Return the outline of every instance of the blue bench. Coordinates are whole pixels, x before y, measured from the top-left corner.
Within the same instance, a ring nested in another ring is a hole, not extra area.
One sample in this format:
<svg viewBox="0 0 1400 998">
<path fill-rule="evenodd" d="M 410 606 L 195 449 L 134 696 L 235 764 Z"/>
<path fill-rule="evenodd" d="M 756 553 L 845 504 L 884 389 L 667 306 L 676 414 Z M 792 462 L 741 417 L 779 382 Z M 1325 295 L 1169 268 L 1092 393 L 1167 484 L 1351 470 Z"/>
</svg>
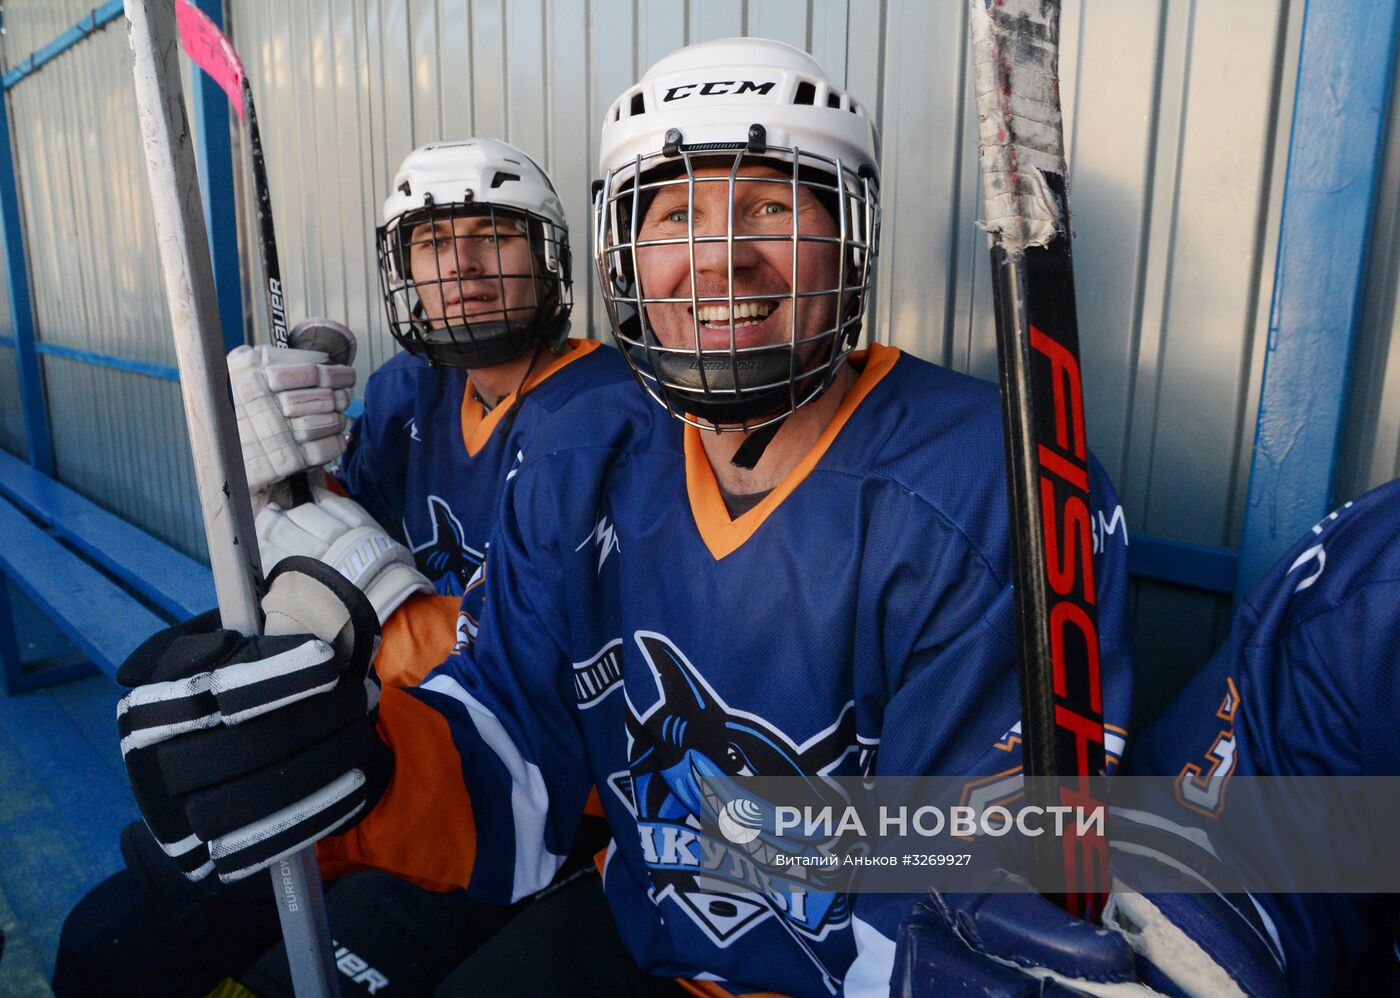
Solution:
<svg viewBox="0 0 1400 998">
<path fill-rule="evenodd" d="M 0 598 L 0 657 L 8 693 L 15 693 L 58 682 L 99 669 L 110 675 L 142 640 L 171 621 L 180 620 L 213 607 L 216 601 L 209 569 L 1 450 L 0 453 L 0 573 L 71 640 L 87 661 L 26 672 L 11 598 Z"/>
</svg>

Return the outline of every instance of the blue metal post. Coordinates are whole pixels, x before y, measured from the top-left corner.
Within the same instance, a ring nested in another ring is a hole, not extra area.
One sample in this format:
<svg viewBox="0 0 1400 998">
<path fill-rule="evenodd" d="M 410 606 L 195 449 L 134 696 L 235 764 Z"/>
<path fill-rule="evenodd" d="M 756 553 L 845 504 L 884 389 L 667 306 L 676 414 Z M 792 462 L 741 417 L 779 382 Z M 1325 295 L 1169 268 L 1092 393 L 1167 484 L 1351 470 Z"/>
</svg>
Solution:
<svg viewBox="0 0 1400 998">
<path fill-rule="evenodd" d="M 1361 310 L 1367 243 L 1384 150 L 1383 141 L 1397 42 L 1397 0 L 1309 0 L 1305 12 L 1266 356 L 1235 594 L 1241 599 L 1280 555 L 1328 512 L 1344 409 L 1348 367 Z"/>
<path fill-rule="evenodd" d="M 35 326 L 20 205 L 11 143 L 7 95 L 0 91 L 0 226 L 3 230 L 6 275 L 17 359 L 18 377 L 29 462 L 45 475 L 54 475 L 54 460 L 43 380 L 35 347 Z"/>
<path fill-rule="evenodd" d="M 228 100 L 222 90 L 210 77 L 197 70 L 194 75 L 195 97 L 192 107 L 192 125 L 199 153 L 201 186 L 225 347 L 228 351 L 245 342 L 240 260 L 238 249 L 238 221 L 234 191 L 234 175 L 230 137 Z M 222 0 L 196 0 L 195 5 L 223 30 L 224 24 Z"/>
</svg>

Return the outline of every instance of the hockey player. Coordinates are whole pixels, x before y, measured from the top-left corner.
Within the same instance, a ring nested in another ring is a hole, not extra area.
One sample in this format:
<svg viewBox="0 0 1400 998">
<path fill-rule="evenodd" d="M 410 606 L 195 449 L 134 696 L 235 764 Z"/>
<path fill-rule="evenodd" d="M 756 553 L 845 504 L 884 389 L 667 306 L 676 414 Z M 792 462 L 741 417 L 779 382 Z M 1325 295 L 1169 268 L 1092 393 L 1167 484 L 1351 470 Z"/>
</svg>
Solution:
<svg viewBox="0 0 1400 998">
<path fill-rule="evenodd" d="M 1322 520 L 1276 563 L 1242 604 L 1227 640 L 1173 703 L 1131 747 L 1125 774 L 1172 778 L 1175 790 L 1154 823 L 1156 844 L 1176 863 L 1185 856 L 1214 883 L 1224 883 L 1283 839 L 1314 840 L 1291 827 L 1251 827 L 1246 843 L 1219 826 L 1230 814 L 1230 785 L 1238 777 L 1392 776 L 1400 773 L 1400 747 L 1393 735 L 1400 702 L 1392 651 L 1400 646 L 1400 518 L 1400 481 L 1373 490 Z M 1235 983 L 1249 994 L 1283 990 L 1299 995 L 1395 993 L 1399 977 L 1394 946 L 1397 906 L 1392 897 L 1380 893 L 1227 893 L 1209 913 L 1219 937 L 1235 944 L 1215 957 L 1236 967 Z M 1038 979 L 1053 973 L 1063 986 L 1084 988 L 1121 976 L 1135 978 L 1132 966 L 1148 918 L 1129 919 L 1125 939 L 1094 932 L 1032 900 L 1001 898 L 972 913 L 937 898 L 906 942 L 915 993 L 937 994 L 952 981 L 975 981 L 1006 994 L 1037 993 Z M 1377 855 L 1391 829 L 1356 827 L 1351 841 L 1319 843 L 1319 847 Z M 1204 896 L 1162 894 L 1154 900 L 1180 922 Z M 1155 852 L 1140 848 L 1116 858 L 1120 880 L 1144 874 L 1143 856 Z M 1192 854 L 1188 839 L 1211 843 L 1212 859 Z M 1180 948 L 1172 955 L 1179 965 L 1200 957 Z M 1123 825 L 1129 836 L 1139 833 L 1137 824 Z"/>
<path fill-rule="evenodd" d="M 180 710 L 161 681 L 222 667 L 170 633 L 158 636 L 123 668 L 132 690 L 122 722 L 132 783 L 155 835 L 192 875 L 246 876 L 284 843 L 337 833 L 321 845 L 323 864 L 365 863 L 504 903 L 544 887 L 559 868 L 590 786 L 599 787 L 613 837 L 602 871 L 606 908 L 581 880 L 542 901 L 475 955 L 443 986 L 480 994 L 655 993 L 679 977 L 700 988 L 815 995 L 885 991 L 898 929 L 911 912 L 911 896 L 774 892 L 733 873 L 702 778 L 719 773 L 812 776 L 950 773 L 1016 782 L 1018 679 L 999 409 L 995 388 L 877 345 L 856 353 L 877 245 L 879 173 L 874 128 L 863 104 L 831 82 L 809 56 L 778 42 L 736 38 L 689 47 L 660 61 L 606 113 L 595 207 L 599 271 L 615 334 L 642 387 L 679 419 L 657 419 L 634 387 L 604 388 L 542 420 L 511 479 L 487 554 L 481 631 L 415 689 L 363 690 L 363 630 L 332 625 L 322 632 L 345 671 L 331 694 L 250 696 L 257 704 L 213 727 L 176 735 L 146 706 Z M 1106 717 L 1121 724 L 1129 702 L 1125 544 L 1111 536 L 1096 555 Z M 355 731 L 357 752 L 317 752 L 310 729 Z M 256 723 L 270 733 L 232 762 L 241 723 Z M 1111 523 L 1113 489 L 1095 464 L 1092 494 Z M 270 766 L 283 775 L 273 801 L 253 790 Z M 236 639 L 240 657 L 262 666 L 268 651 Z M 294 819 L 272 810 L 299 800 Z"/>
<path fill-rule="evenodd" d="M 571 305 L 569 236 L 561 204 L 548 176 L 524 152 L 499 140 L 479 138 L 426 145 L 409 153 L 395 175 L 377 238 L 379 266 L 390 331 L 405 350 L 372 374 L 366 387 L 364 415 L 355 423 L 345 456 L 334 476 L 338 486 L 413 555 L 417 566 L 440 594 L 459 596 L 480 564 L 506 470 L 519 448 L 511 439 L 530 418 L 524 398 L 547 410 L 585 387 L 621 378 L 623 369 L 615 354 L 594 342 L 567 338 Z M 331 532 L 336 526 L 314 508 L 283 512 L 285 501 L 260 523 L 260 539 L 273 555 L 298 553 L 321 556 L 302 534 Z M 318 430 L 266 421 L 265 436 L 308 436 Z M 281 393 L 276 412 L 295 411 L 301 392 Z M 302 466 L 293 458 L 276 465 L 282 477 Z M 391 610 L 364 584 L 384 621 Z M 285 353 L 263 347 L 272 370 Z M 334 557 L 330 562 L 359 584 L 361 578 Z M 389 595 L 402 600 L 402 585 Z M 345 520 L 337 503 L 330 511 Z"/>
<path fill-rule="evenodd" d="M 1209 830 L 1227 812 L 1229 783 L 1238 776 L 1400 776 L 1400 744 L 1393 734 L 1400 706 L 1393 651 L 1400 647 L 1400 516 L 1400 480 L 1376 488 L 1324 519 L 1290 549 L 1255 588 L 1240 609 L 1227 640 L 1133 750 L 1133 772 L 1174 777 L 1183 789 L 1182 809 L 1168 816 Z M 1373 894 L 1259 894 L 1254 897 L 1269 917 L 1287 961 L 1288 981 L 1296 994 L 1391 992 L 1397 987 L 1395 937 L 1397 906 L 1392 896 Z M 1321 847 L 1373 851 L 1394 829 L 1358 828 L 1355 843 L 1329 843 Z M 1357 981 L 1368 975 L 1389 975 L 1387 988 L 1372 979 L 1365 989 Z"/>
<path fill-rule="evenodd" d="M 630 380 L 615 350 L 568 336 L 571 295 L 569 232 L 553 183 L 526 153 L 496 139 L 427 144 L 408 154 L 395 175 L 376 240 L 389 329 L 405 349 L 370 375 L 364 409 L 330 485 L 346 496 L 313 486 L 315 502 L 293 507 L 285 479 L 336 458 L 353 369 L 329 363 L 323 352 L 243 346 L 229 360 L 250 486 L 255 490 L 261 555 L 267 571 L 289 555 L 313 556 L 335 567 L 366 593 L 393 640 L 378 665 L 385 683 L 411 684 L 450 652 L 456 637 L 460 593 L 480 563 L 506 476 L 537 418 L 601 384 Z M 138 825 L 123 836 L 128 868 L 100 885 L 69 915 L 54 981 L 60 992 L 80 992 L 94 980 L 113 980 L 141 994 L 162 971 L 187 977 L 199 994 L 224 974 L 239 970 L 277 936 L 272 906 L 199 905 L 168 879 Z M 441 939 L 452 936 L 459 960 L 506 915 L 454 902 L 377 873 L 348 878 L 331 894 L 331 912 L 342 944 L 394 987 L 380 987 L 380 995 L 407 994 L 433 979 L 433 959 L 454 959 Z M 183 929 L 213 923 L 201 946 L 172 946 L 140 929 L 153 909 L 185 913 Z M 259 986 L 275 989 L 286 958 L 274 953 L 254 972 Z M 225 916 L 243 927 L 236 935 L 220 931 Z M 386 921 L 385 908 L 399 908 L 402 914 Z M 118 961 L 140 960 L 140 972 Z"/>
</svg>

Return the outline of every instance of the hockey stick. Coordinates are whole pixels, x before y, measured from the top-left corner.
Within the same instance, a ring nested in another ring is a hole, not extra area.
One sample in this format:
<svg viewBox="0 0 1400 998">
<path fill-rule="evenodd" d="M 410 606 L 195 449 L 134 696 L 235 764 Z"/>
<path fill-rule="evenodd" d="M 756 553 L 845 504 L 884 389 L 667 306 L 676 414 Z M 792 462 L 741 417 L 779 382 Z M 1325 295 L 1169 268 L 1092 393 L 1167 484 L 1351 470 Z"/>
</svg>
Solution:
<svg viewBox="0 0 1400 998">
<path fill-rule="evenodd" d="M 209 257 L 196 168 L 175 49 L 174 0 L 125 0 L 138 108 L 166 292 L 175 339 L 182 395 L 215 586 L 224 627 L 251 634 L 260 629 L 257 588 L 261 573 L 246 478 L 230 399 L 211 261 Z M 271 872 L 297 995 L 336 995 L 336 973 L 314 848 L 307 848 L 282 860 Z"/>
<path fill-rule="evenodd" d="M 242 63 L 228 38 L 208 17 L 188 0 L 176 0 L 176 19 L 182 46 L 192 61 L 214 80 L 226 94 L 231 105 L 247 129 L 255 193 L 260 249 L 263 266 L 272 342 L 277 346 L 288 346 L 289 338 L 269 187 L 251 87 Z"/>
<path fill-rule="evenodd" d="M 325 351 L 333 364 L 352 364 L 356 347 L 354 335 L 346 326 L 327 319 L 304 320 L 288 331 L 271 199 L 251 86 L 242 62 L 229 39 L 210 18 L 188 0 L 176 0 L 176 20 L 182 46 L 191 60 L 219 85 L 247 129 L 267 305 L 273 345 Z M 313 501 L 307 474 L 299 471 L 288 479 L 294 503 L 298 505 Z"/>
<path fill-rule="evenodd" d="M 979 149 L 985 217 L 991 253 L 1009 495 L 1017 625 L 1021 656 L 1022 751 L 1028 803 L 1038 806 L 1100 807 L 1096 786 L 1106 767 L 1090 524 L 1089 461 L 1085 435 L 1058 74 L 1059 0 L 968 0 L 979 119 Z M 1067 911 L 1097 922 L 1107 885 L 1107 843 L 1102 834 L 1066 836 L 1058 856 L 1052 838 L 1031 839 L 1033 868 L 1040 883 L 1058 885 L 1047 892 Z"/>
</svg>

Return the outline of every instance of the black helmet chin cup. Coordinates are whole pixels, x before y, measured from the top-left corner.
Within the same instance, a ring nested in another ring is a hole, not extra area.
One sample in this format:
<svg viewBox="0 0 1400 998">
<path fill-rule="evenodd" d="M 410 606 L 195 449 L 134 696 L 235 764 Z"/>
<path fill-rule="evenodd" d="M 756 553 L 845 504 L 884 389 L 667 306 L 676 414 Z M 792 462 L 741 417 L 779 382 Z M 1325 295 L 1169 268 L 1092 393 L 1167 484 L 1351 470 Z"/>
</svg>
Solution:
<svg viewBox="0 0 1400 998">
<path fill-rule="evenodd" d="M 481 369 L 508 362 L 527 353 L 538 344 L 557 345 L 564 339 L 569 329 L 568 310 L 556 303 L 543 307 L 546 316 L 527 323 L 507 320 L 467 322 L 436 329 L 429 328 L 423 317 L 420 303 L 415 305 L 411 327 L 412 335 L 402 335 L 395 329 L 390 329 L 397 341 L 410 353 L 425 357 L 432 365 L 470 369 Z"/>
<path fill-rule="evenodd" d="M 642 378 L 644 386 L 649 382 L 673 412 L 690 416 L 718 427 L 761 423 L 794 410 L 819 396 L 830 384 L 830 348 L 819 362 L 810 362 L 791 379 L 791 346 L 785 343 L 732 356 L 726 351 L 706 351 L 699 359 L 694 353 L 665 351 L 657 347 L 654 335 L 649 329 L 643 335 L 640 321 L 634 316 L 622 323 L 628 342 L 619 337 L 619 344 L 631 366 Z M 740 378 L 736 387 L 734 377 L 736 366 Z"/>
</svg>

